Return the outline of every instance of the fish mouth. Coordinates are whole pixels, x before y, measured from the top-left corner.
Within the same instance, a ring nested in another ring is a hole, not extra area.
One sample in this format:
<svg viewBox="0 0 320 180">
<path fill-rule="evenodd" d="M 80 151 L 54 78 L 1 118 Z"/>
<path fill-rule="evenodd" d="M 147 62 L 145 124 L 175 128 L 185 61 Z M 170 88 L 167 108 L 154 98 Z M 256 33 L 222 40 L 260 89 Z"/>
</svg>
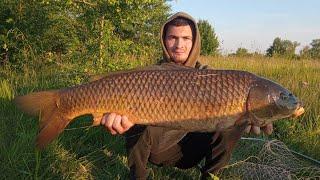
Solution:
<svg viewBox="0 0 320 180">
<path fill-rule="evenodd" d="M 304 113 L 305 111 L 303 107 L 301 106 L 299 106 L 294 112 L 292 115 L 292 118 L 294 118 L 298 117 Z"/>
</svg>

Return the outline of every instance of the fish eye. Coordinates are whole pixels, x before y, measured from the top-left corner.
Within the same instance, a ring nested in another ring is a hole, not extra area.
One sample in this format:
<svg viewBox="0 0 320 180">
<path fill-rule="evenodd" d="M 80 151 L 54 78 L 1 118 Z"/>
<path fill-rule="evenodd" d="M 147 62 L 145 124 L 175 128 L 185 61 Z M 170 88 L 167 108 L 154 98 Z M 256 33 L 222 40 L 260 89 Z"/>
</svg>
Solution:
<svg viewBox="0 0 320 180">
<path fill-rule="evenodd" d="M 280 96 L 281 100 L 285 100 L 284 101 L 288 100 L 289 96 L 286 94 L 282 92 L 281 91 Z"/>
</svg>

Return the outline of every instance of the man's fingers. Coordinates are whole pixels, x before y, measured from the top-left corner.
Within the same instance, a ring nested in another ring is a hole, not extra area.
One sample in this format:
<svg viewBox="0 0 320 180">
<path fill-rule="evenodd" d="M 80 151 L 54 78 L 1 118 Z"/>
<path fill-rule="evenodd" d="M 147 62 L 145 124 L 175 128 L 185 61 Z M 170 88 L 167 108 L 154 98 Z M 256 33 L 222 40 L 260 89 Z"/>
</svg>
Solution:
<svg viewBox="0 0 320 180">
<path fill-rule="evenodd" d="M 105 116 L 106 115 L 102 116 L 100 123 L 102 125 L 106 124 L 105 123 Z"/>
<path fill-rule="evenodd" d="M 268 124 L 260 129 L 260 127 L 252 125 L 247 126 L 246 130 L 245 128 L 245 133 L 249 133 L 251 132 L 255 134 L 255 135 L 259 135 L 261 133 L 261 129 L 265 134 L 270 135 L 271 135 L 273 131 L 273 124 L 271 123 L 269 124 Z"/>
<path fill-rule="evenodd" d="M 122 115 L 122 119 L 121 123 L 124 133 L 126 131 L 134 125 L 131 121 L 128 120 L 128 117 L 124 115 L 123 117 Z"/>
<path fill-rule="evenodd" d="M 106 119 L 109 114 L 107 113 L 108 114 L 104 114 L 102 117 L 101 122 L 100 122 L 102 126 L 104 126 L 106 121 Z"/>
<path fill-rule="evenodd" d="M 250 125 L 249 124 L 245 130 L 245 133 L 250 133 L 251 129 L 252 126 Z"/>
<path fill-rule="evenodd" d="M 111 113 L 107 115 L 105 123 L 105 127 L 110 131 L 110 133 L 114 135 L 118 133 L 113 129 L 113 126 L 116 115 L 115 113 Z"/>
<path fill-rule="evenodd" d="M 114 135 L 117 134 L 122 134 L 125 132 L 134 125 L 131 121 L 129 121 L 127 116 L 123 115 L 125 116 L 118 115 L 115 113 L 107 113 L 102 117 L 101 121 L 101 125 L 104 125 L 107 131 Z"/>
<path fill-rule="evenodd" d="M 122 134 L 123 132 L 123 127 L 121 126 L 121 122 L 122 118 L 121 115 L 116 115 L 114 119 L 114 121 L 112 127 L 117 133 Z"/>
<path fill-rule="evenodd" d="M 260 127 L 256 126 L 252 126 L 251 130 L 254 134 L 259 135 L 261 132 Z"/>
<path fill-rule="evenodd" d="M 263 132 L 268 135 L 271 135 L 273 131 L 273 124 L 271 123 L 269 124 L 265 125 L 267 126 L 262 127 Z"/>
</svg>

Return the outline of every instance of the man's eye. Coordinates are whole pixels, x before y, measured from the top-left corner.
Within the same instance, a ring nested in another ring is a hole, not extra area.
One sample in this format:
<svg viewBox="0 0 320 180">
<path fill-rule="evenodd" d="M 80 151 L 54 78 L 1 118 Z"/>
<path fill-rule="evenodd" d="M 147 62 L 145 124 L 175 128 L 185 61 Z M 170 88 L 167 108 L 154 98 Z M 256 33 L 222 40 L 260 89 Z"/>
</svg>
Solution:
<svg viewBox="0 0 320 180">
<path fill-rule="evenodd" d="M 167 39 L 170 40 L 174 40 L 176 38 L 173 36 L 168 36 Z"/>
</svg>

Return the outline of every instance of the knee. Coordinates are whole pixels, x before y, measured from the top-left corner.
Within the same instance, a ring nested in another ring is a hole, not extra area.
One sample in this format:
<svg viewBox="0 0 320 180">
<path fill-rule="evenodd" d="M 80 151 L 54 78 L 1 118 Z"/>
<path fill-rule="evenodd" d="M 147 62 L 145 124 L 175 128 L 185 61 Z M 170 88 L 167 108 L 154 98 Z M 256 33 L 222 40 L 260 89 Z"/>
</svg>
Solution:
<svg viewBox="0 0 320 180">
<path fill-rule="evenodd" d="M 163 132 L 163 128 L 162 127 L 158 127 L 148 126 L 143 133 L 142 138 L 143 141 L 150 146 L 151 146 L 157 143 L 160 137 Z"/>
</svg>

